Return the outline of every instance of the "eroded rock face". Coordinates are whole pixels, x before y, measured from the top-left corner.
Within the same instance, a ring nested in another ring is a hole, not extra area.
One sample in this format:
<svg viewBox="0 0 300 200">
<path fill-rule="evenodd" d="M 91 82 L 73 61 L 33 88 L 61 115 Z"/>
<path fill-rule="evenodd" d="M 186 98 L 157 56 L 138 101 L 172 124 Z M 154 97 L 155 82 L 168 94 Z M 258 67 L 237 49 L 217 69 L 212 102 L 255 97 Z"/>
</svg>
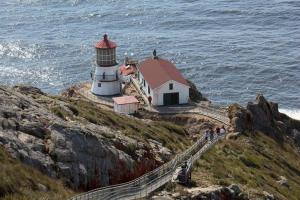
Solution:
<svg viewBox="0 0 300 200">
<path fill-rule="evenodd" d="M 253 102 L 249 102 L 247 106 L 247 110 L 251 113 L 253 122 L 253 129 L 262 131 L 263 132 L 269 134 L 273 137 L 277 139 L 282 140 L 282 133 L 287 131 L 286 127 L 285 129 L 284 126 L 284 122 L 283 124 L 280 120 L 280 114 L 278 110 L 278 105 L 277 103 L 269 102 L 265 99 L 263 95 L 257 95 L 256 100 Z"/>
<path fill-rule="evenodd" d="M 132 139 L 121 135 L 107 127 L 98 126 L 93 124 L 82 124 L 78 122 L 65 121 L 50 112 L 45 105 L 40 104 L 26 94 L 38 94 L 45 95 L 39 89 L 28 87 L 18 87 L 12 88 L 0 87 L 0 145 L 4 146 L 7 151 L 16 158 L 27 164 L 31 165 L 52 177 L 61 178 L 70 186 L 75 189 L 88 189 L 124 182 L 133 179 L 154 168 L 159 164 L 154 158 L 153 152 L 149 150 L 147 146 Z M 133 143 L 136 145 L 135 152 L 128 153 L 124 149 L 128 145 Z M 114 134 L 115 138 L 108 138 L 104 136 L 108 134 Z"/>
<path fill-rule="evenodd" d="M 251 131 L 253 128 L 253 123 L 252 114 L 246 109 L 237 104 L 234 104 L 230 106 L 228 111 L 231 124 L 234 129 L 235 132 L 243 132 L 247 130 Z"/>
<path fill-rule="evenodd" d="M 236 132 L 244 132 L 251 131 L 255 130 L 263 132 L 269 135 L 278 141 L 282 141 L 285 134 L 294 139 L 296 145 L 300 146 L 300 133 L 299 135 L 300 127 L 300 121 L 292 119 L 284 114 L 280 113 L 278 110 L 278 104 L 266 100 L 263 95 L 259 94 L 254 102 L 248 102 L 246 109 L 237 104 L 234 104 L 229 107 L 229 116 L 232 126 Z"/>
</svg>

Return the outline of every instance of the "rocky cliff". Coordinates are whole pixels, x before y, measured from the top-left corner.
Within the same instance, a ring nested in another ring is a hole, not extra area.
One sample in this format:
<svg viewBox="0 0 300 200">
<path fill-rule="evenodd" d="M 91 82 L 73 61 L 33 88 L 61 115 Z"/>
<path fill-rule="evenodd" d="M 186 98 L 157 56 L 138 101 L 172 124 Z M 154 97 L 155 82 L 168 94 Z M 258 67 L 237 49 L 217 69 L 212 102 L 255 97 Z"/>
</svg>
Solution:
<svg viewBox="0 0 300 200">
<path fill-rule="evenodd" d="M 179 129 L 178 140 L 176 135 L 171 135 L 166 124 L 158 124 L 154 125 L 139 120 L 117 115 L 93 104 L 77 98 L 71 98 L 55 97 L 45 94 L 37 88 L 17 86 L 12 88 L 6 87 L 0 87 L 0 145 L 14 157 L 31 166 L 33 166 L 51 177 L 63 179 L 67 185 L 75 189 L 89 189 L 101 186 L 120 183 L 133 179 L 150 170 L 160 165 L 165 158 L 163 154 L 157 154 L 148 141 L 146 135 L 151 136 L 154 141 L 156 132 L 161 132 L 161 136 L 172 137 L 174 141 L 184 145 L 185 139 L 185 132 Z M 158 137 L 158 142 L 160 143 L 164 141 Z"/>
<path fill-rule="evenodd" d="M 260 131 L 270 136 L 275 139 L 279 142 L 283 142 L 285 135 L 288 139 L 292 139 L 297 146 L 300 147 L 300 121 L 292 119 L 286 115 L 278 111 L 278 104 L 276 103 L 267 101 L 263 95 L 259 94 L 256 98 L 254 102 L 249 102 L 245 108 L 237 104 L 234 104 L 229 107 L 229 117 L 234 131 L 241 132 L 245 132 Z"/>
</svg>

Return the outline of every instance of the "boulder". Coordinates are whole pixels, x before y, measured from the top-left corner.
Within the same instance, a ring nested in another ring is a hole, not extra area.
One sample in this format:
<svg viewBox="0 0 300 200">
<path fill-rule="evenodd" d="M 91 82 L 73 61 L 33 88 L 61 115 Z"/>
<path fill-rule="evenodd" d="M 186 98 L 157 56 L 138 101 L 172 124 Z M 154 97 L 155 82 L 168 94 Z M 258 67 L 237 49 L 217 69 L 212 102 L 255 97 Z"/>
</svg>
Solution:
<svg viewBox="0 0 300 200">
<path fill-rule="evenodd" d="M 38 190 L 42 192 L 48 192 L 48 188 L 44 185 L 40 183 L 38 183 L 37 186 Z"/>
<path fill-rule="evenodd" d="M 274 195 L 269 193 L 265 191 L 263 191 L 264 199 L 265 200 L 275 200 L 275 199 Z"/>
<path fill-rule="evenodd" d="M 278 181 L 277 182 L 279 185 L 289 187 L 287 178 L 283 176 L 280 176 Z"/>
</svg>

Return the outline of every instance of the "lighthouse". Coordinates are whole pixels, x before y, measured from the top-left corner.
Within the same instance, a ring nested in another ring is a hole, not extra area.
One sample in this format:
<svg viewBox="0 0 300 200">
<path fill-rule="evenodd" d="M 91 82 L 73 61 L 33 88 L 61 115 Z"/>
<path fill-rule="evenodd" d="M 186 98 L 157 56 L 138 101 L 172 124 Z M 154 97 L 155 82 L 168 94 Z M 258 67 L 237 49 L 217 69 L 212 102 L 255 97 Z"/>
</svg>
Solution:
<svg viewBox="0 0 300 200">
<path fill-rule="evenodd" d="M 97 65 L 93 74 L 92 75 L 92 83 L 91 92 L 96 95 L 110 96 L 120 94 L 121 86 L 121 82 L 119 81 L 118 68 L 118 64 L 116 58 L 116 52 L 117 44 L 114 42 L 109 40 L 107 34 L 105 34 L 102 40 L 96 43 L 95 47 L 96 49 L 96 61 Z"/>
</svg>

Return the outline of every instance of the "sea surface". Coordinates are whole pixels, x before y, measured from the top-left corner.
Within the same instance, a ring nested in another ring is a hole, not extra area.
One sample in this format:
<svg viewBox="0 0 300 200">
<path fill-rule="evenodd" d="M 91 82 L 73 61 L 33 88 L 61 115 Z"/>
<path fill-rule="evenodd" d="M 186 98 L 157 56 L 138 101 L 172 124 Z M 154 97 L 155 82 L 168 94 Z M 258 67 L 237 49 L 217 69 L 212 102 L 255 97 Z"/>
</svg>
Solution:
<svg viewBox="0 0 300 200">
<path fill-rule="evenodd" d="M 75 83 L 89 81 L 91 68 L 94 66 L 95 56 L 94 44 L 101 38 L 104 33 L 108 33 L 110 38 L 118 43 L 118 59 L 121 64 L 124 59 L 125 55 L 138 59 L 151 56 L 153 49 L 157 50 L 158 55 L 174 62 L 186 77 L 192 80 L 204 94 L 216 104 L 226 105 L 233 102 L 237 102 L 244 105 L 249 101 L 254 100 L 257 93 L 263 93 L 268 99 L 279 103 L 280 109 L 296 118 L 300 118 L 300 0 L 158 0 L 36 0 L 0 0 L 0 84 L 30 84 L 41 88 L 45 91 L 56 94 Z"/>
</svg>

